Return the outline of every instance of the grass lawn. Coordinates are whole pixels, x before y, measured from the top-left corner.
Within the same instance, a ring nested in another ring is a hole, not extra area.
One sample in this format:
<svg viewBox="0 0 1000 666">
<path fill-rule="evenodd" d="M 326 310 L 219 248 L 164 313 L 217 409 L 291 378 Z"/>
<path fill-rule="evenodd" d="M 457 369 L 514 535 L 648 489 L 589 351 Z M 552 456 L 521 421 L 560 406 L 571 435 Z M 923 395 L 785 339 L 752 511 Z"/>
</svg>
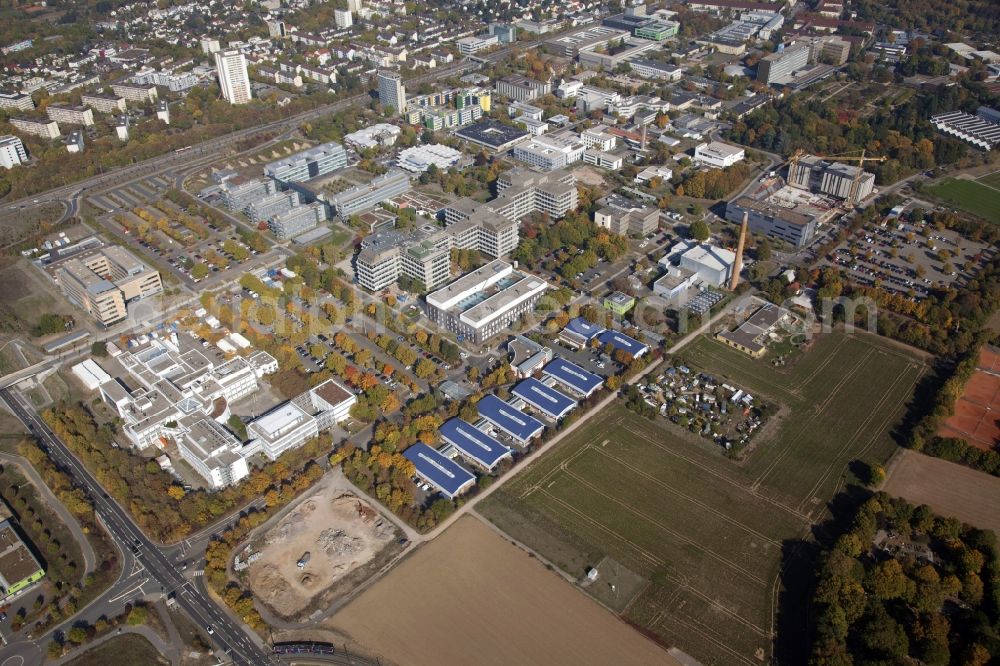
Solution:
<svg viewBox="0 0 1000 666">
<path fill-rule="evenodd" d="M 169 663 L 144 637 L 133 634 L 123 634 L 104 643 L 84 653 L 68 662 L 67 666 L 106 666 L 112 664 L 116 666 L 152 666 Z"/>
<path fill-rule="evenodd" d="M 707 664 L 758 664 L 770 661 L 783 560 L 794 556 L 795 544 L 809 535 L 810 526 L 827 514 L 827 503 L 850 478 L 847 464 L 856 459 L 884 462 L 895 448 L 890 433 L 924 368 L 920 363 L 872 336 L 854 337 L 838 333 L 822 336 L 790 366 L 775 368 L 765 360 L 755 360 L 705 337 L 681 353 L 683 361 L 784 407 L 782 417 L 743 462 L 728 461 L 717 447 L 662 420 L 648 421 L 615 404 L 480 505 L 480 512 L 516 539 L 533 548 L 566 572 L 578 577 L 606 557 L 649 582 L 633 599 L 621 603 L 624 618 Z M 609 582 L 603 576 L 585 590 L 601 599 Z"/>
<path fill-rule="evenodd" d="M 994 188 L 1000 191 L 1000 171 L 996 171 L 985 176 L 979 177 L 976 181 Z"/>
<path fill-rule="evenodd" d="M 948 202 L 955 206 L 996 224 L 1000 224 L 1000 192 L 977 181 L 967 180 L 948 179 L 926 189 L 940 199 Z M 997 174 L 993 174 L 985 178 L 992 178 Z"/>
</svg>

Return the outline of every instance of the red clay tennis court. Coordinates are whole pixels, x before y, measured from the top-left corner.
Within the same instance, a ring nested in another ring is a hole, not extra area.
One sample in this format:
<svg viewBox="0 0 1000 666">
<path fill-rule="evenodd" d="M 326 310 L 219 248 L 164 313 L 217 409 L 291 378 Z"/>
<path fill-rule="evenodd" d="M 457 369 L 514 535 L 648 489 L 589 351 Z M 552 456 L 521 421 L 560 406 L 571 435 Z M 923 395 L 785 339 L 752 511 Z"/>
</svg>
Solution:
<svg viewBox="0 0 1000 666">
<path fill-rule="evenodd" d="M 956 437 L 964 439 L 972 445 L 984 450 L 993 450 L 1000 441 L 1000 352 L 991 347 L 984 347 L 981 351 L 977 371 L 968 382 L 962 395 L 956 403 L 954 415 L 945 421 L 938 434 L 945 437 Z"/>
</svg>

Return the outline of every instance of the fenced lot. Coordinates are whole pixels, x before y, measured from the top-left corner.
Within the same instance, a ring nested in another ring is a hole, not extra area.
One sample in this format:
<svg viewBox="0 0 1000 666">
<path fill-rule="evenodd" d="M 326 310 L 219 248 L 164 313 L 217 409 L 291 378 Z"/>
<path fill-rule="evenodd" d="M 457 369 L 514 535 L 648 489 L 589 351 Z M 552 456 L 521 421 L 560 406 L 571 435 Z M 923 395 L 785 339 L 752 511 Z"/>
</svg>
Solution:
<svg viewBox="0 0 1000 666">
<path fill-rule="evenodd" d="M 625 607 L 624 616 L 670 645 L 675 645 L 707 664 L 758 664 L 771 657 L 775 608 L 787 545 L 808 535 L 809 527 L 826 513 L 826 503 L 848 479 L 848 464 L 855 459 L 884 461 L 895 448 L 889 430 L 897 421 L 924 366 L 871 336 L 855 337 L 837 333 L 822 337 L 792 366 L 779 369 L 705 338 L 683 352 L 682 360 L 783 406 L 779 422 L 742 463 L 725 459 L 718 448 L 660 419 L 650 422 L 617 405 L 594 417 L 589 424 L 480 505 L 480 511 L 501 528 L 571 574 L 583 577 L 587 567 L 608 556 L 649 582 Z M 602 580 L 586 588 L 600 598 Z"/>
</svg>

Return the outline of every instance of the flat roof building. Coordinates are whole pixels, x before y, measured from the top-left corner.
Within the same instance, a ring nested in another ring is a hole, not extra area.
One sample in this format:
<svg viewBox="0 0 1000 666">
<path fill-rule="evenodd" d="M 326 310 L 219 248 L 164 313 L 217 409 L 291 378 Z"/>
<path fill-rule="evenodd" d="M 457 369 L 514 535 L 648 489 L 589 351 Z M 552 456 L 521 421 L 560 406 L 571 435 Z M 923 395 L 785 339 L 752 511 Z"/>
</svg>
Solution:
<svg viewBox="0 0 1000 666">
<path fill-rule="evenodd" d="M 433 289 L 449 279 L 451 274 L 450 252 L 452 241 L 447 232 L 434 225 L 427 224 L 415 231 L 408 233 L 393 230 L 383 231 L 368 236 L 361 242 L 361 249 L 355 259 L 355 276 L 358 284 L 369 291 L 376 292 L 395 284 L 403 274 L 420 282 L 426 290 Z"/>
<path fill-rule="evenodd" d="M 0 137 L 0 166 L 9 169 L 22 164 L 27 161 L 28 156 L 23 143 L 20 138 L 12 135 L 8 135 Z"/>
<path fill-rule="evenodd" d="M 387 200 L 409 191 L 412 187 L 409 175 L 400 169 L 391 169 L 387 173 L 375 177 L 369 183 L 358 185 L 333 195 L 320 194 L 316 197 L 326 202 L 334 214 L 344 219 L 348 218 L 352 215 L 374 207 Z"/>
<path fill-rule="evenodd" d="M 512 391 L 513 395 L 522 400 L 533 408 L 541 412 L 553 420 L 561 419 L 577 407 L 577 402 L 569 397 L 533 378 L 529 377 L 516 385 Z"/>
<path fill-rule="evenodd" d="M 346 152 L 341 144 L 334 142 L 329 142 L 299 152 L 287 157 L 267 164 L 264 168 L 264 175 L 284 184 L 306 181 L 327 174 L 347 166 L 347 157 Z"/>
<path fill-rule="evenodd" d="M 457 449 L 462 456 L 491 473 L 501 461 L 512 458 L 512 450 L 502 444 L 494 438 L 460 418 L 456 417 L 445 422 L 439 429 L 439 433 L 444 441 Z"/>
<path fill-rule="evenodd" d="M 741 147 L 731 145 L 716 141 L 711 142 L 699 144 L 695 149 L 694 160 L 698 165 L 709 166 L 715 168 L 726 168 L 735 164 L 745 158 L 745 150 Z"/>
<path fill-rule="evenodd" d="M 494 395 L 490 394 L 483 397 L 477 404 L 479 415 L 507 434 L 519 445 L 525 445 L 542 433 L 545 427 L 543 423 L 506 403 Z"/>
<path fill-rule="evenodd" d="M 643 343 L 625 334 L 609 329 L 600 334 L 597 339 L 601 345 L 610 345 L 616 350 L 620 350 L 625 352 L 636 358 L 640 357 L 648 351 L 649 347 Z"/>
<path fill-rule="evenodd" d="M 496 121 L 488 119 L 461 129 L 454 134 L 459 138 L 487 148 L 496 152 L 503 152 L 511 148 L 518 143 L 529 138 L 529 133 L 517 127 L 502 124 Z"/>
<path fill-rule="evenodd" d="M 13 522 L 13 515 L 0 500 L 0 603 L 8 603 L 45 576 L 45 571 L 28 546 L 21 538 Z"/>
<path fill-rule="evenodd" d="M 727 220 L 740 223 L 745 212 L 748 216 L 749 229 L 754 233 L 761 234 L 787 242 L 797 248 L 805 247 L 814 237 L 818 223 L 816 217 L 787 208 L 743 196 L 727 203 L 725 214 Z"/>
<path fill-rule="evenodd" d="M 475 484 L 475 476 L 452 460 L 424 443 L 418 442 L 405 450 L 402 455 L 413 463 L 417 475 L 449 499 L 453 499 L 470 489 Z"/>
<path fill-rule="evenodd" d="M 563 168 L 582 159 L 586 146 L 574 133 L 545 134 L 514 146 L 512 156 L 518 160 L 545 171 L 549 171 Z"/>
<path fill-rule="evenodd" d="M 557 356 L 545 366 L 542 372 L 544 377 L 552 379 L 576 394 L 584 398 L 588 398 L 603 386 L 604 380 L 598 375 L 587 371 L 575 364 Z"/>
<path fill-rule="evenodd" d="M 459 278 L 447 286 L 426 296 L 428 317 L 438 325 L 479 345 L 507 329 L 511 324 L 522 316 L 533 311 L 535 303 L 550 286 L 540 278 L 514 270 L 510 262 L 495 260 Z"/>
<path fill-rule="evenodd" d="M 116 246 L 100 247 L 95 250 L 85 250 L 65 259 L 59 258 L 50 261 L 45 267 L 70 301 L 86 311 L 101 325 L 108 326 L 125 318 L 128 304 L 162 292 L 162 283 L 158 271 L 152 269 L 122 248 Z"/>
</svg>

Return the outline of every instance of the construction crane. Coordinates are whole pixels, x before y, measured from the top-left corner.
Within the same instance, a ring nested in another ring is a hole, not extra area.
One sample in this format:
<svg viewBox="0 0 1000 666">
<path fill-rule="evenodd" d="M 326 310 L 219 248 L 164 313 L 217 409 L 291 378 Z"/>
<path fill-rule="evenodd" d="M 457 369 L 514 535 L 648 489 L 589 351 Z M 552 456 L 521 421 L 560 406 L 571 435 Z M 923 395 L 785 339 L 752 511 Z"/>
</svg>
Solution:
<svg viewBox="0 0 1000 666">
<path fill-rule="evenodd" d="M 848 162 L 857 162 L 859 167 L 854 175 L 848 194 L 844 201 L 843 208 L 848 209 L 856 205 L 861 178 L 864 171 L 864 165 L 868 162 L 884 162 L 888 158 L 884 156 L 872 157 L 866 156 L 866 152 L 863 148 L 858 155 L 845 154 L 833 155 L 816 155 L 822 159 L 831 161 Z M 807 154 L 803 149 L 796 149 L 786 162 L 789 169 L 789 180 L 798 161 Z"/>
</svg>

